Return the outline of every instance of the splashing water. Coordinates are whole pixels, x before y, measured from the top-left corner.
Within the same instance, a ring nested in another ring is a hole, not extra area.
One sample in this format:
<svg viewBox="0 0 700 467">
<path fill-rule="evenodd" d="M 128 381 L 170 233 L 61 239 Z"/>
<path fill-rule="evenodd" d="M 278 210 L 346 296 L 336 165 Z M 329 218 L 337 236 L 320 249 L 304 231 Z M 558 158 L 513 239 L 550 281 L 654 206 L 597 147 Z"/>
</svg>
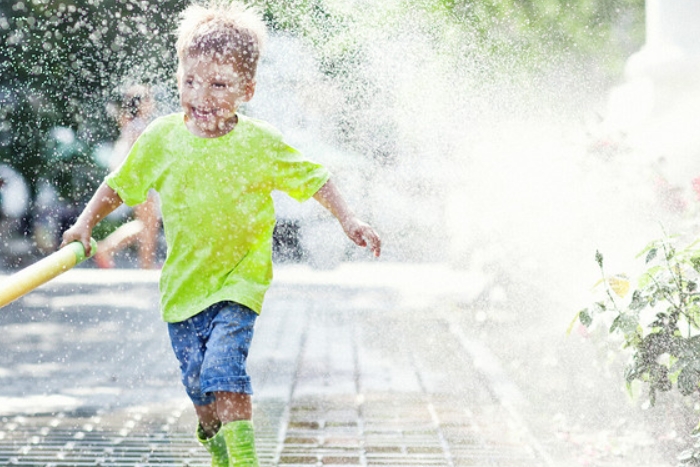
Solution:
<svg viewBox="0 0 700 467">
<path fill-rule="evenodd" d="M 297 17 L 287 18 L 264 1 L 261 5 L 307 33 L 302 39 L 276 32 L 259 73 L 259 91 L 247 110 L 279 126 L 294 145 L 331 166 L 352 205 L 384 234 L 387 260 L 440 261 L 462 267 L 498 263 L 519 273 L 543 278 L 572 294 L 577 281 L 570 279 L 563 285 L 559 279 L 586 269 L 595 248 L 632 251 L 644 243 L 649 231 L 658 231 L 650 186 L 651 169 L 626 152 L 608 161 L 589 154 L 584 116 L 606 99 L 606 82 L 593 66 L 562 57 L 533 58 L 532 73 L 523 72 L 518 46 L 500 53 L 490 54 L 472 27 L 436 15 L 428 2 L 329 2 L 317 18 L 301 9 Z M 135 32 L 147 37 L 154 50 L 168 50 L 167 30 L 174 26 L 162 20 L 166 7 L 131 1 L 118 6 L 96 1 L 82 7 L 61 4 L 54 10 L 44 2 L 12 2 L 0 26 L 10 32 L 9 18 L 23 12 L 7 39 L 14 54 L 33 49 L 26 44 L 39 42 L 46 53 L 21 69 L 39 83 L 51 66 L 66 66 L 72 94 L 62 97 L 74 111 L 80 137 L 97 144 L 114 132 L 90 115 L 103 114 L 107 97 L 118 84 L 138 80 L 158 83 L 163 112 L 177 109 L 172 73 L 174 62 L 173 52 L 153 53 L 134 45 Z M 108 82 L 90 108 L 81 108 L 75 93 L 92 92 L 100 79 Z M 74 48 L 81 43 L 102 53 L 101 62 Z M 183 8 L 185 2 L 167 2 L 173 11 Z M 40 103 L 47 111 L 59 105 L 54 102 Z M 47 82 L 39 85 L 51 89 L 62 84 Z M 75 33 L 70 37 L 57 37 L 64 30 Z M 335 245 L 342 245 L 342 234 L 337 233 Z M 63 40 L 72 45 L 57 49 Z M 98 22 L 89 15 L 99 14 Z"/>
<path fill-rule="evenodd" d="M 603 98 L 604 82 L 590 67 L 561 57 L 533 58 L 535 73 L 523 72 L 525 49 L 517 44 L 492 54 L 477 29 L 469 25 L 470 11 L 453 8 L 458 20 L 444 16 L 431 2 L 354 2 L 300 3 L 297 10 L 259 1 L 278 27 L 259 72 L 258 92 L 246 111 L 275 123 L 301 150 L 331 166 L 351 204 L 384 234 L 388 260 L 448 262 L 458 266 L 504 262 L 509 268 L 534 267 L 539 275 L 570 275 L 603 238 L 621 238 L 639 230 L 629 218 L 647 222 L 638 198 L 645 195 L 643 175 L 624 161 L 601 162 L 587 154 L 582 116 Z M 130 1 L 117 4 L 96 0 L 81 6 L 62 4 L 54 8 L 47 2 L 11 2 L 0 25 L 8 34 L 9 53 L 24 60 L 27 51 L 44 50 L 39 59 L 19 67 L 39 89 L 60 88 L 61 82 L 40 82 L 53 66 L 65 66 L 69 93 L 62 98 L 72 112 L 78 137 L 96 147 L 114 134 L 114 125 L 93 116 L 106 114 L 105 106 L 120 85 L 138 80 L 157 84 L 162 113 L 177 109 L 173 78 L 174 60 L 169 33 L 184 2 L 151 3 Z M 494 26 L 487 36 L 516 35 L 504 23 Z M 341 232 L 323 234 L 323 239 L 335 238 L 330 250 L 344 247 Z M 61 106 L 42 93 L 38 105 L 47 111 Z M 339 258 L 322 257 L 318 262 L 336 263 L 343 257 L 363 257 L 350 248 Z M 295 38 L 282 32 L 286 23 L 295 24 L 302 37 Z M 308 207 L 281 208 L 311 219 Z M 96 96 L 85 109 L 76 98 L 82 93 Z M 642 190 L 634 195 L 622 187 L 627 183 Z M 32 186 L 41 186 L 41 180 L 29 180 Z"/>
<path fill-rule="evenodd" d="M 380 229 L 385 239 L 385 253 L 388 260 L 446 262 L 458 267 L 494 267 L 533 279 L 569 299 L 597 279 L 592 254 L 598 248 L 619 252 L 622 258 L 631 257 L 649 238 L 661 233 L 654 219 L 655 200 L 650 186 L 651 171 L 627 152 L 610 159 L 590 153 L 585 116 L 606 101 L 606 81 L 582 64 L 554 56 L 533 75 L 521 72 L 512 57 L 482 55 L 464 31 L 459 40 L 447 40 L 419 16 L 376 19 L 386 9 L 365 7 L 366 21 L 354 24 L 359 58 L 354 69 L 329 78 L 322 59 L 305 40 L 284 35 L 274 35 L 259 74 L 258 92 L 247 110 L 278 125 L 301 150 L 338 169 L 341 186 L 353 205 Z"/>
</svg>

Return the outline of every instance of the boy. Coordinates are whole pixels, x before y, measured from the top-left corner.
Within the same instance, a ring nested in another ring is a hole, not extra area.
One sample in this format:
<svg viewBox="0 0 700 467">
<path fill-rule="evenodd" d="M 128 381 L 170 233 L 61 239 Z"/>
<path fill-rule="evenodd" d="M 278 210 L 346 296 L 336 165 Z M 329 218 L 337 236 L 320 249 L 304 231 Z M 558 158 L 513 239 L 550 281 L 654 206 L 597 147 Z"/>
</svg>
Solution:
<svg viewBox="0 0 700 467">
<path fill-rule="evenodd" d="M 132 206 L 145 201 L 150 188 L 159 193 L 168 253 L 162 269 L 160 284 L 162 316 L 168 324 L 173 349 L 180 363 L 182 381 L 198 415 L 197 437 L 212 455 L 212 466 L 257 466 L 252 423 L 251 385 L 245 367 L 255 319 L 261 310 L 263 297 L 272 279 L 271 245 L 275 217 L 270 191 L 283 190 L 299 201 L 313 197 L 336 217 L 350 239 L 380 256 L 380 240 L 375 231 L 351 212 L 323 167 L 303 159 L 298 152 L 284 144 L 280 134 L 266 123 L 237 114 L 239 105 L 252 99 L 255 89 L 255 74 L 261 46 L 265 37 L 265 27 L 259 16 L 239 4 L 219 1 L 205 7 L 193 5 L 184 10 L 177 40 L 178 64 L 177 78 L 182 112 L 157 119 L 143 132 L 120 167 L 106 178 L 74 225 L 63 234 L 64 244 L 79 240 L 89 253 L 89 238 L 95 225 L 122 202 Z"/>
</svg>

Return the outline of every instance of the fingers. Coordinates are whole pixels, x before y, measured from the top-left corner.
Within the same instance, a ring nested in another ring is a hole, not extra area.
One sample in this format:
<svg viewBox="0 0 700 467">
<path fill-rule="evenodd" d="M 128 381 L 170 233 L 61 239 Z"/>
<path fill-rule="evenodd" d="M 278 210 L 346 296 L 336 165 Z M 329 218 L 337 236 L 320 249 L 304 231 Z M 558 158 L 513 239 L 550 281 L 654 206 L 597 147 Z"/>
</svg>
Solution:
<svg viewBox="0 0 700 467">
<path fill-rule="evenodd" d="M 355 243 L 359 246 L 364 247 L 369 247 L 375 257 L 379 257 L 381 253 L 381 242 L 380 238 L 376 232 L 369 226 L 365 224 L 358 232 L 354 239 Z"/>
<path fill-rule="evenodd" d="M 355 217 L 351 217 L 342 223 L 343 228 L 347 236 L 356 244 L 361 247 L 369 247 L 375 257 L 379 257 L 381 253 L 381 241 L 379 236 L 371 226 Z"/>
<path fill-rule="evenodd" d="M 379 237 L 374 230 L 370 229 L 371 231 L 371 235 L 368 235 L 367 239 L 368 241 L 370 250 L 372 251 L 375 257 L 379 257 L 381 253 L 381 241 Z"/>
<path fill-rule="evenodd" d="M 91 245 L 90 237 L 74 233 L 69 230 L 63 233 L 62 240 L 63 238 L 60 248 L 62 248 L 71 243 L 77 241 L 81 243 L 84 249 L 86 257 L 90 257 L 91 253 L 92 246 Z"/>
<path fill-rule="evenodd" d="M 380 257 L 381 251 L 381 240 L 377 236 L 375 240 L 375 241 L 371 243 L 370 247 L 375 257 Z"/>
<path fill-rule="evenodd" d="M 64 247 L 73 241 L 68 237 L 67 237 L 65 233 L 64 233 L 62 237 L 62 241 L 59 247 L 59 248 L 63 248 Z"/>
<path fill-rule="evenodd" d="M 86 257 L 90 257 L 92 253 L 92 246 L 90 240 L 88 239 L 87 241 L 83 240 L 81 240 L 81 242 L 83 246 L 85 254 Z"/>
</svg>

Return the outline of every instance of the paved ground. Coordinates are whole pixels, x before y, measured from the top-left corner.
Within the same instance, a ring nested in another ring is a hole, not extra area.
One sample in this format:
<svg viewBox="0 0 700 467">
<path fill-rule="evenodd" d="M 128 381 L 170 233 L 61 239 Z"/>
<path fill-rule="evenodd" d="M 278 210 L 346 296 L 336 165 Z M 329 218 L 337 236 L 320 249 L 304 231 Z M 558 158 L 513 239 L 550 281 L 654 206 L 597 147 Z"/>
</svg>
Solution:
<svg viewBox="0 0 700 467">
<path fill-rule="evenodd" d="M 341 465 L 370 466 L 456 466 L 543 467 L 579 465 L 622 466 L 669 465 L 656 439 L 629 417 L 623 425 L 616 421 L 565 420 L 570 413 L 583 414 L 578 404 L 562 403 L 561 392 L 573 399 L 588 397 L 571 391 L 571 372 L 541 372 L 533 384 L 533 368 L 539 368 L 542 349 L 562 349 L 557 337 L 552 347 L 540 339 L 544 330 L 529 332 L 483 296 L 496 294 L 487 277 L 430 265 L 419 267 L 379 263 L 373 266 L 350 265 L 331 271 L 313 271 L 301 266 L 281 266 L 258 324 L 249 365 L 256 389 L 254 415 L 263 466 Z M 0 465 L 75 466 L 206 465 L 207 456 L 193 439 L 195 419 L 178 381 L 178 373 L 157 308 L 157 273 L 136 270 L 104 271 L 78 268 L 0 311 Z M 534 357 L 534 366 L 518 365 L 524 349 Z M 572 353 L 582 351 L 581 342 L 570 343 Z M 610 442 L 621 449 L 606 449 Z"/>
</svg>

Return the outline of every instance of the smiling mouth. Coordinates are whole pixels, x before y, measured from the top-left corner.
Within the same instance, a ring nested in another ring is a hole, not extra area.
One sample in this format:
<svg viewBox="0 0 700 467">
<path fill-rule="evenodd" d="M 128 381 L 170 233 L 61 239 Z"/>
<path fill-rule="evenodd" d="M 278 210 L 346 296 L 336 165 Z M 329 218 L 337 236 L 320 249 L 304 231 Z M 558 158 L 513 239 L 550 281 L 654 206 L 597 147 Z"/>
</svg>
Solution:
<svg viewBox="0 0 700 467">
<path fill-rule="evenodd" d="M 214 117 L 215 117 L 215 112 L 210 110 L 206 110 L 192 107 L 191 110 L 191 114 L 195 119 L 202 120 L 208 120 Z"/>
</svg>

